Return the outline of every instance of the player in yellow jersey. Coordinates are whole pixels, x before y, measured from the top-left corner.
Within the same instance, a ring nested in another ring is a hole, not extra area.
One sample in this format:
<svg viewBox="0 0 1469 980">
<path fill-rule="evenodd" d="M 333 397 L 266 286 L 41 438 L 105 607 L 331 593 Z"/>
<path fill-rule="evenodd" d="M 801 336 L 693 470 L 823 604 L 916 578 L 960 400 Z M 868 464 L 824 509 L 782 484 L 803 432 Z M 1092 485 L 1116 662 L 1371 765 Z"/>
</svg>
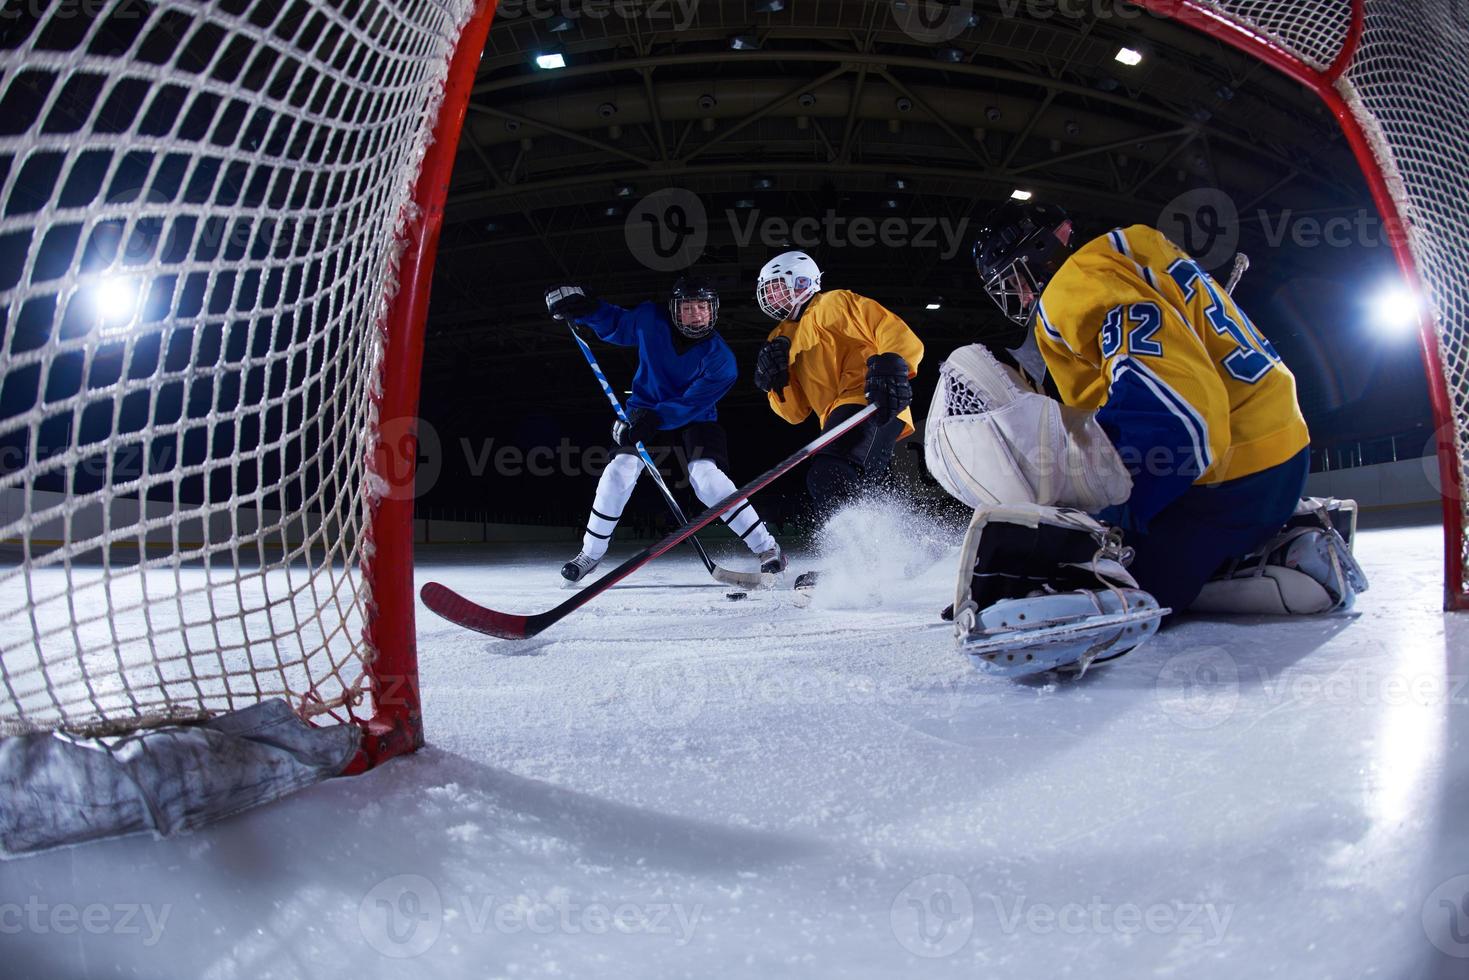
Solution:
<svg viewBox="0 0 1469 980">
<path fill-rule="evenodd" d="M 975 263 L 985 290 L 1026 335 L 1012 355 L 1029 379 L 995 361 L 986 351 L 966 348 L 946 362 L 927 437 L 929 467 L 949 490 L 978 508 L 1013 505 L 1082 509 L 1090 545 L 1132 574 L 1100 576 L 1115 598 L 1131 587 L 1175 612 L 1187 609 L 1222 566 L 1273 541 L 1297 511 L 1308 470 L 1309 433 L 1297 402 L 1295 378 L 1251 320 L 1195 261 L 1156 230 L 1142 225 L 1116 229 L 1073 249 L 1073 223 L 1059 207 L 1010 201 L 991 214 L 975 245 Z M 1331 602 L 1351 601 L 1336 547 L 1323 532 L 1300 544 L 1294 567 L 1336 592 Z M 1101 615 L 1125 618 L 1132 600 L 1123 598 Z M 1014 571 L 1001 569 L 999 591 L 1014 590 Z M 1019 520 L 1046 527 L 1054 515 L 1042 512 Z M 1049 377 L 1060 404 L 1037 389 Z M 1107 526 L 1123 530 L 1125 549 Z"/>
<path fill-rule="evenodd" d="M 768 395 L 772 411 L 791 424 L 800 424 L 814 413 L 824 430 L 841 423 L 870 403 L 878 405 L 878 413 L 814 457 L 807 474 L 807 490 L 817 503 L 828 507 L 887 473 L 897 441 L 913 433 L 911 381 L 923 355 L 923 344 L 903 320 L 873 300 L 845 290 L 821 291 L 821 270 L 806 252 L 790 251 L 775 257 L 762 268 L 757 284 L 757 298 L 763 312 L 779 322 L 758 354 L 754 383 Z"/>
</svg>

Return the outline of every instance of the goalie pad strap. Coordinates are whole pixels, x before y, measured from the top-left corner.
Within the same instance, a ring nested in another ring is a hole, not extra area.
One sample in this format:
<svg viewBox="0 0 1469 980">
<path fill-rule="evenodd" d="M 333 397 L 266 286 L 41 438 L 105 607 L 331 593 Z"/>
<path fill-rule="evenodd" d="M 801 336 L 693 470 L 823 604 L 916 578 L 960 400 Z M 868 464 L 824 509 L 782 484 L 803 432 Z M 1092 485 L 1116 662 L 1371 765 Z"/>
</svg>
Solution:
<svg viewBox="0 0 1469 980">
<path fill-rule="evenodd" d="M 1023 594 L 1047 581 L 1064 588 L 1081 581 L 1093 587 L 1106 583 L 1116 587 L 1136 587 L 1136 583 L 1124 568 L 1131 555 L 1117 543 L 1109 529 L 1081 511 L 1031 504 L 977 508 L 962 544 L 953 606 L 956 625 L 963 632 L 962 612 L 979 610 L 974 591 L 976 580 L 994 582 L 1002 577 L 1006 582 L 1025 585 L 1017 594 Z M 985 535 L 1004 535 L 1008 526 L 1035 532 L 1022 538 L 1028 545 L 1018 552 L 1012 548 L 1000 556 L 987 549 L 983 569 L 977 568 Z M 1070 540 L 1062 539 L 1056 532 L 1070 534 Z M 993 596 L 981 597 L 986 605 L 993 600 Z M 1047 552 L 1044 558 L 1035 549 Z"/>
</svg>

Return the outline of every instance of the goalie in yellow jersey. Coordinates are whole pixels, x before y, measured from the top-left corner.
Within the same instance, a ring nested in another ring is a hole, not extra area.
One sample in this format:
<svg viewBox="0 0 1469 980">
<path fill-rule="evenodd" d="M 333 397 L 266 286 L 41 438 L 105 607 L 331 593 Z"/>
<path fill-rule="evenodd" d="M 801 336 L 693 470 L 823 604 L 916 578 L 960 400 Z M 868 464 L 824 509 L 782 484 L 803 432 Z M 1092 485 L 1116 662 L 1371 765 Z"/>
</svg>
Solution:
<svg viewBox="0 0 1469 980">
<path fill-rule="evenodd" d="M 1299 508 L 1308 468 L 1309 434 L 1297 402 L 1295 378 L 1251 320 L 1194 260 L 1152 227 L 1119 228 L 1073 249 L 1073 224 L 1061 208 L 1011 201 L 992 212 L 975 245 L 975 263 L 985 290 L 1025 334 L 1008 367 L 977 345 L 959 350 L 945 363 L 926 435 L 926 462 L 945 488 L 978 509 L 956 595 L 963 645 L 984 667 L 1033 645 L 1034 637 L 995 638 L 1018 608 L 990 609 L 996 602 L 1031 602 L 1024 620 L 1075 634 L 1036 659 L 1046 666 L 1085 665 L 1127 652 L 1152 633 L 1163 610 L 1183 611 L 1200 600 L 1211 610 L 1290 613 L 1342 607 L 1366 584 L 1324 508 Z M 1087 594 L 1073 610 L 1058 599 L 1049 612 L 1034 607 L 1035 595 L 1074 587 Z M 1049 377 L 1057 400 L 1042 393 Z"/>
</svg>

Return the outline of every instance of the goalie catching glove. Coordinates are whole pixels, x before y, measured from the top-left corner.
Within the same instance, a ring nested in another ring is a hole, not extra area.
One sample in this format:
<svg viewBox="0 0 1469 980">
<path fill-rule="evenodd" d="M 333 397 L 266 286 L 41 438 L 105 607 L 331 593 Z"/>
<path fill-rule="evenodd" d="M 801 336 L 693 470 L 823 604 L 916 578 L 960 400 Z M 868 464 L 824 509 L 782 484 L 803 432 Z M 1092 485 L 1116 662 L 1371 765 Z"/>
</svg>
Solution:
<svg viewBox="0 0 1469 980">
<path fill-rule="evenodd" d="M 1128 500 L 1133 481 L 1116 450 L 1095 420 L 1094 412 L 1068 407 L 1031 389 L 1014 368 L 1000 364 L 986 348 L 977 344 L 958 349 L 943 363 L 925 434 L 925 462 L 931 474 L 954 497 L 974 508 L 1025 503 L 1075 508 L 1091 513 Z"/>
<path fill-rule="evenodd" d="M 579 285 L 559 285 L 548 288 L 545 293 L 545 299 L 548 311 L 555 320 L 576 320 L 589 316 L 597 311 L 601 305 L 599 301 L 587 296 Z"/>
</svg>

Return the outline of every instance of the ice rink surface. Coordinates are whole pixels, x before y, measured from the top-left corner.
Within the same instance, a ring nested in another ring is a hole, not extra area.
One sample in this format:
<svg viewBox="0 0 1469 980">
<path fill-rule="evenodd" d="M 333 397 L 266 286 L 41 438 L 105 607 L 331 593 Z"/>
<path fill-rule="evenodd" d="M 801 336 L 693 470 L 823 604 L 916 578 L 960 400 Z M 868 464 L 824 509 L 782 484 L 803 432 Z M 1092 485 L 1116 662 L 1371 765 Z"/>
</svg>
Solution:
<svg viewBox="0 0 1469 980">
<path fill-rule="evenodd" d="M 1357 548 L 1373 586 L 1351 615 L 1283 622 L 1189 621 L 1085 679 L 1008 683 L 972 671 L 936 614 L 953 593 L 955 542 L 875 510 L 845 515 L 844 542 L 793 564 L 829 570 L 809 609 L 778 593 L 730 602 L 684 551 L 661 560 L 536 639 L 509 643 L 466 632 L 418 611 L 428 749 L 359 778 L 339 779 L 183 839 L 114 841 L 0 864 L 0 975 L 22 977 L 902 977 L 1450 978 L 1469 974 L 1469 617 L 1442 614 L 1442 532 L 1433 526 L 1364 532 Z M 469 550 L 425 552 L 417 573 L 509 612 L 538 612 L 564 598 L 555 574 L 567 554 Z"/>
</svg>

